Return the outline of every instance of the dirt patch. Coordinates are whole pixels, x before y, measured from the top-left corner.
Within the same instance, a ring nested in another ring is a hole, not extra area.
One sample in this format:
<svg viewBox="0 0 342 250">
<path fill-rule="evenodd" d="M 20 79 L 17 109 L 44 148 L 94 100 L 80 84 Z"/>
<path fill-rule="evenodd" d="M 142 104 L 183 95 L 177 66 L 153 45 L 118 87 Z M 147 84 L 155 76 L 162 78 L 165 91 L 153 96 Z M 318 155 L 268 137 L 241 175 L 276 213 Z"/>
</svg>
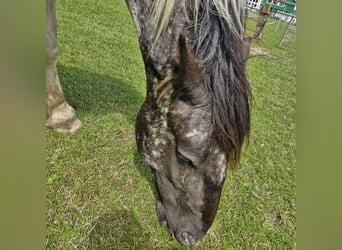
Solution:
<svg viewBox="0 0 342 250">
<path fill-rule="evenodd" d="M 250 50 L 250 56 L 249 54 L 250 58 L 252 56 L 267 55 L 270 56 L 271 54 L 271 53 L 270 49 L 265 48 L 261 47 L 251 47 Z"/>
</svg>

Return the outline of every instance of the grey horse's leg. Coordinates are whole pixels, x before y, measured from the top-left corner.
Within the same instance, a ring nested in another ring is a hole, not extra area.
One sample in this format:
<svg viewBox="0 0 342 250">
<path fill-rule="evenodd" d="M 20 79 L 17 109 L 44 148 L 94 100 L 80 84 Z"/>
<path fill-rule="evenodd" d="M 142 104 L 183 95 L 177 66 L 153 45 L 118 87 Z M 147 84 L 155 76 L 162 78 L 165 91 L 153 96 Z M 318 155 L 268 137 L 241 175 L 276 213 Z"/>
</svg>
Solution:
<svg viewBox="0 0 342 250">
<path fill-rule="evenodd" d="M 59 81 L 56 64 L 57 64 L 57 56 L 58 52 L 57 41 L 57 24 L 56 15 L 55 0 L 46 0 L 46 125 L 60 132 L 73 132 L 77 130 L 81 125 L 80 119 L 79 121 L 74 110 L 66 101 Z"/>
</svg>

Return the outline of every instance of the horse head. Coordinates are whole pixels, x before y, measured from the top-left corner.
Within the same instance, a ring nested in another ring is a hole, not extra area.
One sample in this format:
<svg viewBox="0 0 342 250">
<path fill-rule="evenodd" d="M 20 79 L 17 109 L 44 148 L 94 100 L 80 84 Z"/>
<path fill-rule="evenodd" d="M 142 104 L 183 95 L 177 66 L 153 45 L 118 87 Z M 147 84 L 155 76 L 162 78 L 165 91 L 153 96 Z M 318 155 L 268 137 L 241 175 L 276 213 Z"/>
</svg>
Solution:
<svg viewBox="0 0 342 250">
<path fill-rule="evenodd" d="M 218 141 L 217 135 L 213 129 L 212 108 L 212 101 L 204 83 L 204 76 L 186 43 L 185 35 L 181 33 L 179 37 L 172 71 L 158 86 L 155 97 L 146 102 L 142 107 L 137 120 L 137 135 L 138 149 L 147 163 L 152 167 L 158 192 L 157 211 L 160 222 L 166 224 L 177 240 L 186 245 L 192 245 L 204 236 L 211 225 L 216 213 L 224 180 L 226 175 L 227 161 L 226 156 Z"/>
</svg>

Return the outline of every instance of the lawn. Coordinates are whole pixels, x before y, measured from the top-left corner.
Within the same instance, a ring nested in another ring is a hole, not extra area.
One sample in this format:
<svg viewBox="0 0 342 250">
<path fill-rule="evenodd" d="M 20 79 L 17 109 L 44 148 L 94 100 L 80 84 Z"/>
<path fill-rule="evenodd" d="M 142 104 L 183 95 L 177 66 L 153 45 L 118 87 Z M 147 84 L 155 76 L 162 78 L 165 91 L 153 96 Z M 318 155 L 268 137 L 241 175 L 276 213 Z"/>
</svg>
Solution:
<svg viewBox="0 0 342 250">
<path fill-rule="evenodd" d="M 145 73 L 132 20 L 123 0 L 99 0 L 79 1 L 57 0 L 59 51 L 58 70 L 66 98 L 75 109 L 84 126 L 74 134 L 62 134 L 46 129 L 46 231 L 46 249 L 186 249 L 170 236 L 168 230 L 158 224 L 155 208 L 154 189 L 150 170 L 143 162 L 136 150 L 134 131 L 135 117 L 145 97 Z M 240 167 L 233 172 L 228 173 L 216 219 L 208 233 L 193 249 L 296 249 L 296 227 L 295 121 L 296 91 L 296 43 L 295 30 L 291 30 L 281 48 L 277 45 L 285 27 L 284 23 L 275 33 L 276 20 L 270 20 L 261 41 L 253 41 L 253 47 L 265 50 L 265 55 L 252 57 L 248 62 L 247 71 L 253 93 L 252 114 L 252 131 L 249 145 L 243 151 Z M 254 28 L 255 22 L 250 21 L 247 27 Z"/>
</svg>

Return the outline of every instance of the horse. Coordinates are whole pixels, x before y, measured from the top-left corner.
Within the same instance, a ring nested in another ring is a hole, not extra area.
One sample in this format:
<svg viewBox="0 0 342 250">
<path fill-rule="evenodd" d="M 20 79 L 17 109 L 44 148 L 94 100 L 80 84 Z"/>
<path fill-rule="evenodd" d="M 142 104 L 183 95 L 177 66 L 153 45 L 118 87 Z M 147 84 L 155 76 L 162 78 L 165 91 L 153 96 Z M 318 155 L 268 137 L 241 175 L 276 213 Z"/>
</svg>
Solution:
<svg viewBox="0 0 342 250">
<path fill-rule="evenodd" d="M 65 99 L 64 94 L 59 79 L 57 71 L 57 58 L 58 52 L 57 33 L 56 5 L 55 0 L 46 0 L 46 100 L 46 126 L 54 129 L 59 132 L 74 132 L 81 127 L 81 121 L 77 118 L 75 110 L 68 103 Z"/>
<path fill-rule="evenodd" d="M 228 167 L 232 168 L 238 164 L 243 146 L 250 136 L 250 102 L 251 92 L 245 70 L 251 39 L 243 37 L 244 0 L 130 0 L 126 0 L 135 28 L 145 68 L 146 78 L 146 97 L 137 115 L 135 128 L 137 148 L 140 154 L 152 171 L 156 190 L 156 209 L 159 222 L 167 227 L 172 235 L 181 243 L 187 246 L 192 246 L 206 235 L 214 220 L 219 204 L 222 188 L 225 181 Z M 47 125 L 62 131 L 75 131 L 81 124 L 72 108 L 65 100 L 60 86 L 56 67 L 57 51 L 56 22 L 54 0 L 47 0 L 47 104 Z"/>
</svg>

